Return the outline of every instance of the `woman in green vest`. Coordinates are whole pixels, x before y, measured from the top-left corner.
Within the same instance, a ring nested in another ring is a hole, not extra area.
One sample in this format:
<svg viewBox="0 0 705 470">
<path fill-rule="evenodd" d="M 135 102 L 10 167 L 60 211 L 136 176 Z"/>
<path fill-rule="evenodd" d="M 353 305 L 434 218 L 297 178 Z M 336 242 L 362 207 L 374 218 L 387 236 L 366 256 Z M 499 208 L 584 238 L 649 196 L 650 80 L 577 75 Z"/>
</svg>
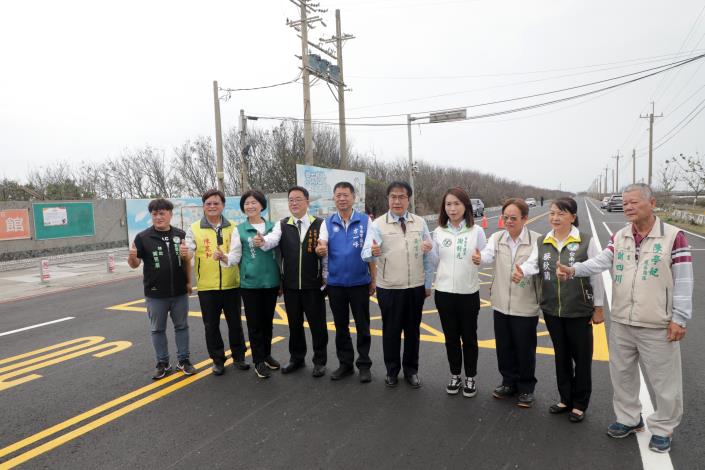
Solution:
<svg viewBox="0 0 705 470">
<path fill-rule="evenodd" d="M 556 262 L 569 266 L 597 255 L 600 252 L 590 234 L 578 230 L 577 203 L 571 197 L 557 198 L 550 206 L 549 221 L 553 230 L 537 239 L 537 245 L 523 269 L 517 266 L 512 280 L 517 283 L 525 276 L 539 274 L 540 306 L 554 347 L 557 384 L 561 401 L 549 407 L 550 414 L 568 413 L 570 422 L 578 423 L 584 419 L 591 393 L 591 369 L 593 349 L 593 339 L 592 324 L 603 323 L 603 286 L 600 274 L 592 276 L 589 281 L 584 278 L 575 278 L 561 282 L 556 275 Z"/>
<path fill-rule="evenodd" d="M 262 218 L 261 213 L 268 206 L 263 192 L 256 190 L 249 190 L 240 197 L 240 208 L 247 217 L 246 221 L 237 226 L 242 248 L 242 257 L 240 263 L 240 281 L 241 293 L 244 305 L 255 371 L 259 378 L 268 378 L 271 374 L 270 370 L 280 369 L 280 363 L 271 357 L 271 347 L 273 318 L 280 285 L 280 273 L 276 257 L 277 250 L 263 251 L 252 243 L 254 238 L 265 235 L 271 231 L 274 224 Z"/>
</svg>

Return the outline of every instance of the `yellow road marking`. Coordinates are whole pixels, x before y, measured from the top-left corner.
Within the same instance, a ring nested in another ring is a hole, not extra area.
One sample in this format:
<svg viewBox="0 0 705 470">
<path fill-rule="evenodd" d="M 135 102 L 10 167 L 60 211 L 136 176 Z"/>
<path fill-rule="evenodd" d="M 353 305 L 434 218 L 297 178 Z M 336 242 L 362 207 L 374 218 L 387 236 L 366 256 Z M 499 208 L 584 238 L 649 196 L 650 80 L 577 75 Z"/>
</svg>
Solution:
<svg viewBox="0 0 705 470">
<path fill-rule="evenodd" d="M 114 420 L 172 393 L 212 373 L 212 369 L 207 369 L 190 376 L 176 374 L 122 396 L 79 415 L 26 438 L 0 450 L 0 457 L 7 455 L 78 423 L 154 389 L 162 386 L 176 379 L 186 377 L 182 380 L 101 417 L 0 464 L 0 470 L 10 469 L 64 444 Z M 200 368 L 209 364 L 212 360 L 208 359 L 199 363 L 195 367 Z M 277 336 L 272 339 L 272 344 L 282 341 L 285 337 Z M 228 365 L 232 363 L 232 359 L 228 359 L 225 364 Z M 246 356 L 250 355 L 251 351 L 247 350 Z"/>
<path fill-rule="evenodd" d="M 14 378 L 19 376 L 87 354 L 96 353 L 92 356 L 99 358 L 121 351 L 130 347 L 132 343 L 128 341 L 116 341 L 94 345 L 106 339 L 102 337 L 87 337 L 69 341 L 45 348 L 5 359 L 1 362 L 6 363 L 14 359 L 28 357 L 43 352 L 78 342 L 84 343 L 51 353 L 4 367 L 0 372 L 12 371 L 0 375 L 0 392 L 16 386 L 43 377 L 39 374 L 31 374 L 18 378 Z M 94 346 L 84 349 L 89 344 Z"/>
</svg>

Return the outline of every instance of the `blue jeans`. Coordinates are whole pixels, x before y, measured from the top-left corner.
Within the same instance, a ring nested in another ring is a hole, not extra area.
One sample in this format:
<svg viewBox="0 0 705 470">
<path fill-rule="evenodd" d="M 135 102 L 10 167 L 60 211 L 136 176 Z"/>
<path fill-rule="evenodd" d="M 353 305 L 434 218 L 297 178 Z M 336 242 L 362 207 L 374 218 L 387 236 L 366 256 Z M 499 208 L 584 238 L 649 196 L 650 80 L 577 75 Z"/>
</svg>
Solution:
<svg viewBox="0 0 705 470">
<path fill-rule="evenodd" d="M 151 335 L 153 346 L 155 350 L 157 362 L 169 362 L 169 355 L 166 331 L 167 319 L 170 312 L 174 326 L 175 338 L 177 349 L 177 356 L 179 361 L 189 359 L 188 303 L 188 294 L 164 298 L 146 298 L 146 303 L 150 325 Z"/>
</svg>

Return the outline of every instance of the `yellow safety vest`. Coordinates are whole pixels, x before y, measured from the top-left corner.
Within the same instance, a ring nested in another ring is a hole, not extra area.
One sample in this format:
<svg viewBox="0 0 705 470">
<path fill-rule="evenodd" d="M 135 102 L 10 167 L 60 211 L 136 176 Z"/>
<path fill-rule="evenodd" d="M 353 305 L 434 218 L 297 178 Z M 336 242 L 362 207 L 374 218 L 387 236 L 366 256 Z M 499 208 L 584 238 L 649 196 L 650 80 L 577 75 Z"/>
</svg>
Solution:
<svg viewBox="0 0 705 470">
<path fill-rule="evenodd" d="M 209 226 L 203 227 L 200 220 L 191 225 L 194 240 L 196 244 L 195 259 L 195 269 L 198 291 L 219 290 L 238 288 L 240 284 L 239 268 L 237 264 L 226 268 L 221 266 L 220 262 L 213 259 L 212 255 L 217 247 L 217 235 L 215 230 Z M 235 224 L 230 224 L 222 227 L 223 244 L 220 250 L 225 254 L 229 253 L 231 237 L 235 228 Z"/>
</svg>

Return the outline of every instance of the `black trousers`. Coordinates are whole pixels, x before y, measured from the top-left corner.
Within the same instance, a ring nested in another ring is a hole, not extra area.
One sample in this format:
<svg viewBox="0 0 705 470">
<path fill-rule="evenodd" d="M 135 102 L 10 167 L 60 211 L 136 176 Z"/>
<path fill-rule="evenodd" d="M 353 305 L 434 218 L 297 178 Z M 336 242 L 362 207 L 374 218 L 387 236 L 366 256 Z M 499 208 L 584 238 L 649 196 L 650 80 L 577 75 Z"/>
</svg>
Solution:
<svg viewBox="0 0 705 470">
<path fill-rule="evenodd" d="M 591 393 L 591 369 L 593 350 L 593 339 L 592 326 L 589 322 L 590 317 L 569 318 L 553 316 L 546 314 L 544 318 L 554 346 L 557 384 L 561 400 L 566 405 L 583 411 L 587 410 Z"/>
<path fill-rule="evenodd" d="M 418 287 L 403 289 L 391 289 L 377 288 L 377 293 L 383 324 L 383 354 L 388 376 L 396 377 L 402 368 L 404 375 L 412 375 L 418 372 L 420 325 L 425 297 L 425 289 L 423 285 Z M 403 358 L 400 358 L 401 336 L 403 330 L 404 336 L 404 345 Z"/>
<path fill-rule="evenodd" d="M 440 318 L 445 338 L 445 345 L 451 374 L 459 376 L 464 362 L 465 377 L 475 377 L 477 373 L 478 352 L 477 337 L 477 322 L 480 306 L 479 292 L 471 294 L 462 294 L 448 293 L 435 290 L 435 302 Z"/>
<path fill-rule="evenodd" d="M 273 327 L 273 319 L 279 288 L 271 288 L 251 289 L 241 288 L 241 294 L 244 305 L 249 337 L 253 360 L 255 364 L 263 362 L 271 355 L 271 347 Z"/>
<path fill-rule="evenodd" d="M 535 377 L 537 340 L 536 329 L 538 322 L 538 316 L 526 317 L 503 314 L 494 310 L 494 329 L 496 341 L 496 352 L 499 372 L 502 376 L 502 385 L 513 387 L 520 393 L 533 393 L 537 381 Z"/>
<path fill-rule="evenodd" d="M 289 349 L 291 362 L 303 362 L 307 351 L 304 327 L 304 314 L 309 325 L 311 332 L 313 348 L 313 363 L 317 365 L 325 365 L 327 361 L 327 347 L 328 339 L 325 300 L 324 294 L 318 289 L 284 289 L 284 298 L 290 331 Z"/>
<path fill-rule="evenodd" d="M 233 358 L 237 360 L 243 360 L 247 350 L 241 321 L 241 312 L 240 289 L 199 291 L 198 294 L 205 330 L 207 350 L 213 362 L 221 364 L 225 363 L 224 345 L 220 330 L 220 319 L 221 311 L 224 315 L 228 326 L 229 343 Z"/>
<path fill-rule="evenodd" d="M 354 352 L 353 346 L 349 328 L 350 309 L 355 322 L 358 358 L 356 364 L 358 368 L 370 368 L 372 363 L 369 355 L 371 340 L 370 332 L 369 293 L 369 285 L 365 285 L 349 287 L 327 286 L 329 302 L 336 328 L 336 348 L 337 356 L 341 365 L 353 366 Z"/>
</svg>

